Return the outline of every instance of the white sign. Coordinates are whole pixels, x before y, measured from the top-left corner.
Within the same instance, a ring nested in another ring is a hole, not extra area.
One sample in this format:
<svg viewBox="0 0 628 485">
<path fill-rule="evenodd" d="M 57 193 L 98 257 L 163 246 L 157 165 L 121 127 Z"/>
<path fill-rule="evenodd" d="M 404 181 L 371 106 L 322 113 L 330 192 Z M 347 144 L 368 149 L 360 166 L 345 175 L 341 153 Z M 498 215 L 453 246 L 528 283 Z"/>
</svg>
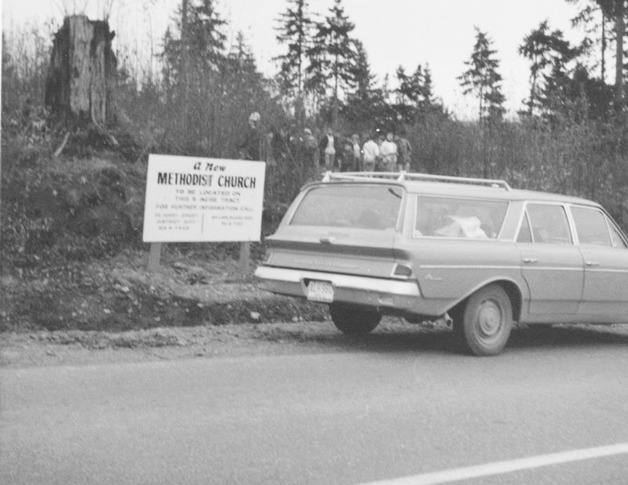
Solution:
<svg viewBox="0 0 628 485">
<path fill-rule="evenodd" d="M 260 241 L 264 189 L 265 167 L 264 162 L 161 155 L 150 154 L 148 163 L 143 238 L 144 242 L 195 242 L 218 241 Z"/>
</svg>

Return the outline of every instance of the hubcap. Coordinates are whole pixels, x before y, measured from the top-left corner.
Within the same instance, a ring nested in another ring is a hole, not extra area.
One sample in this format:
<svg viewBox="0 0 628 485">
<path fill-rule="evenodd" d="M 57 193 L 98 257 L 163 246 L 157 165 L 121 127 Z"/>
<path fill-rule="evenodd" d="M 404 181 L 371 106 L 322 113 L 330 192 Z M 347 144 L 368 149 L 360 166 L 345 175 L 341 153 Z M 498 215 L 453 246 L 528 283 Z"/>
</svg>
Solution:
<svg viewBox="0 0 628 485">
<path fill-rule="evenodd" d="M 480 336 L 485 339 L 491 339 L 497 336 L 503 324 L 503 314 L 501 306 L 496 302 L 492 300 L 487 300 L 480 305 L 477 316 L 477 327 L 480 333 Z"/>
</svg>

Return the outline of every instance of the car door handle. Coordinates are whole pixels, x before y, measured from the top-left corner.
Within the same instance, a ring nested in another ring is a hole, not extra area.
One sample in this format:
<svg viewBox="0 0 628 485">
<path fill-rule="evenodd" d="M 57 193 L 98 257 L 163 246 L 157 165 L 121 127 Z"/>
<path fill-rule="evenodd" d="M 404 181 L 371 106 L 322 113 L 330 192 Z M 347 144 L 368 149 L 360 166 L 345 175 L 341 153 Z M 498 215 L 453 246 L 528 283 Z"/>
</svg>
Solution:
<svg viewBox="0 0 628 485">
<path fill-rule="evenodd" d="M 538 259 L 534 258 L 524 258 L 523 261 L 526 264 L 533 264 L 538 263 Z"/>
<path fill-rule="evenodd" d="M 323 236 L 325 237 L 320 237 L 319 240 L 322 243 L 327 244 L 331 244 L 333 243 L 335 239 L 333 236 L 328 236 L 330 237 Z"/>
<path fill-rule="evenodd" d="M 599 266 L 599 264 L 598 262 L 590 261 L 586 261 L 585 264 L 588 267 L 595 267 Z"/>
</svg>

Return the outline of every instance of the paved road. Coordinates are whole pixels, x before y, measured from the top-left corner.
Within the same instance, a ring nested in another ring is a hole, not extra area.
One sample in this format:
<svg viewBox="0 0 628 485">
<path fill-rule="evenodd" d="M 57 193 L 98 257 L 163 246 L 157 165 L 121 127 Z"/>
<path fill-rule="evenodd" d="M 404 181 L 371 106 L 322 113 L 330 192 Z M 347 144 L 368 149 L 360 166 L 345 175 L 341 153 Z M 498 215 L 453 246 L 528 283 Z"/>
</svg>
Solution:
<svg viewBox="0 0 628 485">
<path fill-rule="evenodd" d="M 355 343 L 341 336 L 335 346 L 345 346 L 346 350 L 292 355 L 258 355 L 229 358 L 202 358 L 160 362 L 30 368 L 1 370 L 0 484 L 22 484 L 356 484 L 407 477 L 402 483 L 450 483 L 455 479 L 469 477 L 468 467 L 483 466 L 481 474 L 464 482 L 476 484 L 519 483 L 627 483 L 628 472 L 628 338 L 623 334 L 563 331 L 514 335 L 512 345 L 498 358 L 467 357 L 447 351 L 443 335 L 404 335 L 376 334 Z M 499 466 L 518 464 L 525 457 L 527 466 L 498 475 Z M 561 464 L 555 454 L 567 452 L 577 453 Z M 602 449 L 600 456 L 587 456 L 591 449 Z M 449 473 L 434 481 L 437 470 Z M 614 445 L 612 453 L 598 447 Z M 540 467 L 544 460 L 556 464 Z"/>
</svg>

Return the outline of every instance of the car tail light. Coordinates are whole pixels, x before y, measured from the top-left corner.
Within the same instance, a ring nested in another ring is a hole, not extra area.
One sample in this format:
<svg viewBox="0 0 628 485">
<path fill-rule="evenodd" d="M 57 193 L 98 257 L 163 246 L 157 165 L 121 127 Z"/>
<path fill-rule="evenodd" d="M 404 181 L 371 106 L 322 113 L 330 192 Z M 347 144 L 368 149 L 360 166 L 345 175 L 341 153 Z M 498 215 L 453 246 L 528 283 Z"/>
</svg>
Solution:
<svg viewBox="0 0 628 485">
<path fill-rule="evenodd" d="M 409 265 L 401 263 L 397 263 L 394 270 L 393 275 L 393 276 L 403 278 L 408 278 L 412 276 L 412 267 Z"/>
</svg>

